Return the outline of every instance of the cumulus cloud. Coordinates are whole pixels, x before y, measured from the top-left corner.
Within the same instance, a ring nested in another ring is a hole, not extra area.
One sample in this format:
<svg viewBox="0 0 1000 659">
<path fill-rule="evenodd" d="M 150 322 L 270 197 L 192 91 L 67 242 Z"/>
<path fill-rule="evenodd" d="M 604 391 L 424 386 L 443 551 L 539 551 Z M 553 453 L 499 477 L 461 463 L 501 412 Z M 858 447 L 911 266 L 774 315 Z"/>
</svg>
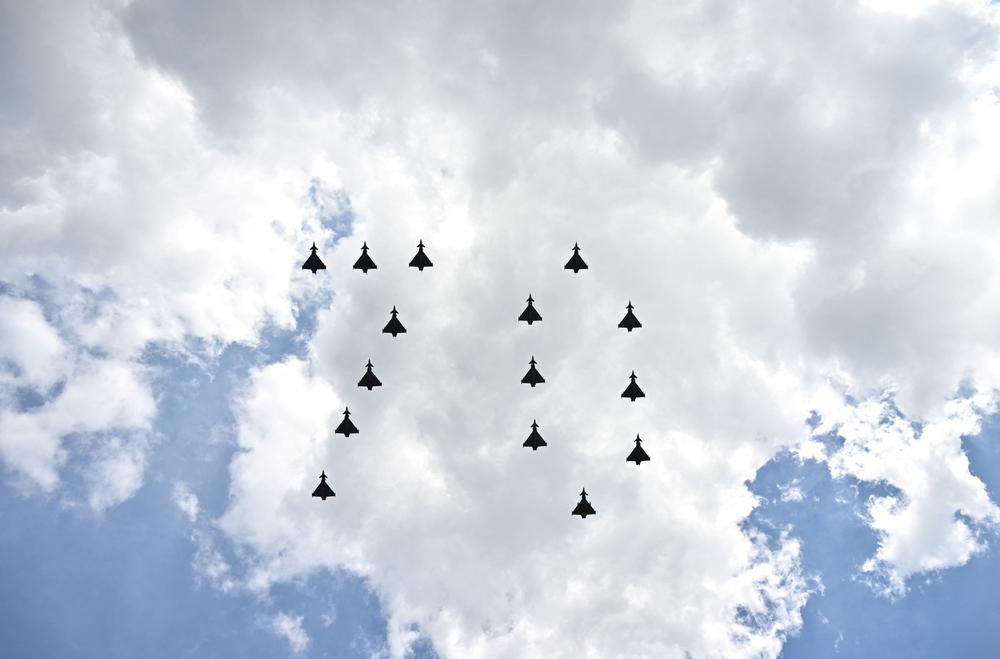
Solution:
<svg viewBox="0 0 1000 659">
<path fill-rule="evenodd" d="M 995 254 L 1000 113 L 992 87 L 997 35 L 996 10 L 965 2 L 932 2 L 904 12 L 883 1 L 803 8 L 792 3 L 556 3 L 484 6 L 448 2 L 387 10 L 368 4 L 154 3 L 140 0 L 120 5 L 42 5 L 8 11 L 1 74 L 16 85 L 2 113 L 0 277 L 17 298 L 42 293 L 50 315 L 25 302 L 5 302 L 13 317 L 0 330 L 20 339 L 1 356 L 34 388 L 66 383 L 37 409 L 7 403 L 0 417 L 0 447 L 6 463 L 51 491 L 66 457 L 66 433 L 146 428 L 156 408 L 136 362 L 150 342 L 253 342 L 267 322 L 290 328 L 297 302 L 329 286 L 336 297 L 319 315 L 307 360 L 290 359 L 258 369 L 235 402 L 240 450 L 231 461 L 231 502 L 218 524 L 249 556 L 245 586 L 255 591 L 326 568 L 346 568 L 371 578 L 389 611 L 391 652 L 400 657 L 421 628 L 445 656 L 557 655 L 774 656 L 799 625 L 811 584 L 793 536 L 767 540 L 741 525 L 756 503 L 744 483 L 783 446 L 827 458 L 834 474 L 890 482 L 902 495 L 872 500 L 867 513 L 881 544 L 864 571 L 883 576 L 897 593 L 911 574 L 961 564 L 983 546 L 970 525 L 994 523 L 995 507 L 968 469 L 957 438 L 974 430 L 1000 379 Z M 146 454 L 112 440 L 93 468 L 118 483 L 91 501 L 112 506 L 139 484 Z M 315 182 L 350 199 L 355 234 L 335 243 L 306 198 Z M 227 564 L 206 535 L 195 562 L 222 589 L 235 587 Z M 813 411 L 846 439 L 844 449 L 827 455 L 804 423 Z M 329 267 L 322 277 L 302 276 L 297 263 L 315 238 Z M 295 649 L 308 643 L 299 617 L 281 613 L 273 623 Z M 568 516 L 581 485 L 590 491 L 599 516 L 583 521 Z M 529 329 L 513 321 L 529 292 L 546 320 Z M 636 470 L 623 462 L 637 431 L 654 460 Z M 576 277 L 560 267 L 578 240 L 592 269 Z M 395 341 L 378 333 L 394 304 L 410 332 Z M 370 394 L 355 387 L 369 356 L 386 386 Z M 347 404 L 362 434 L 345 440 L 330 432 Z M 519 447 L 534 417 L 550 446 L 535 454 Z M 630 299 L 645 327 L 628 336 L 614 327 Z M 533 354 L 548 383 L 531 391 L 517 383 Z M 364 239 L 380 268 L 364 277 L 350 268 Z M 648 397 L 632 406 L 618 397 L 634 368 Z M 405 267 L 421 238 L 436 266 L 420 274 Z M 324 468 L 338 497 L 324 503 L 307 496 Z M 950 400 L 962 383 L 976 391 L 976 406 Z M 880 423 L 887 389 L 901 415 Z M 177 504 L 193 519 L 198 508 L 175 490 Z M 30 79 L 13 68 L 18 60 L 38 63 Z"/>
<path fill-rule="evenodd" d="M 990 499 L 984 483 L 970 472 L 968 459 L 962 448 L 962 437 L 979 433 L 981 415 L 988 410 L 976 409 L 986 401 L 981 398 L 950 401 L 941 416 L 928 419 L 919 426 L 901 416 L 888 399 L 841 407 L 839 416 L 832 413 L 813 430 L 817 435 L 834 431 L 844 440 L 843 445 L 827 454 L 826 459 L 833 477 L 851 476 L 863 481 L 886 484 L 893 488 L 894 494 L 872 497 L 867 503 L 866 514 L 879 539 L 877 551 L 860 567 L 877 591 L 889 597 L 898 597 L 905 593 L 907 579 L 913 574 L 961 565 L 987 546 L 978 531 L 995 529 L 1000 519 L 1000 509 Z"/>
<path fill-rule="evenodd" d="M 67 347 L 58 333 L 46 320 L 38 304 L 28 300 L 0 296 L 0 360 L 13 367 L 14 373 L 3 372 L 3 381 L 8 384 L 22 384 L 44 389 L 52 386 L 65 375 L 70 366 Z"/>
<path fill-rule="evenodd" d="M 851 5 L 806 14 L 780 4 L 781 23 L 765 10 L 636 4 L 631 13 L 612 16 L 593 40 L 586 11 L 558 35 L 549 61 L 527 37 L 514 56 L 488 21 L 459 23 L 473 54 L 480 45 L 490 55 L 426 69 L 400 57 L 402 89 L 365 88 L 362 95 L 378 113 L 379 135 L 419 135 L 393 147 L 418 173 L 441 165 L 448 175 L 403 176 L 394 163 L 376 183 L 355 175 L 343 179 L 358 216 L 355 238 L 340 244 L 327 263 L 338 300 L 321 317 L 313 346 L 316 366 L 287 361 L 258 373 L 241 409 L 242 454 L 233 461 L 233 501 L 222 526 L 261 554 L 256 580 L 260 588 L 322 566 L 346 565 L 373 578 L 389 606 L 394 653 L 402 654 L 417 621 L 449 657 L 534 652 L 777 654 L 784 634 L 793 632 L 808 590 L 788 540 L 766 556 L 782 614 L 747 637 L 739 630 L 768 588 L 750 578 L 757 545 L 737 527 L 755 503 L 742 483 L 780 447 L 805 439 L 808 413 L 840 410 L 843 385 L 876 398 L 892 383 L 899 405 L 919 417 L 934 414 L 979 361 L 993 334 L 967 332 L 955 343 L 936 324 L 961 332 L 954 320 L 975 311 L 974 296 L 952 295 L 989 273 L 960 248 L 943 256 L 945 277 L 895 281 L 925 268 L 946 218 L 935 201 L 956 195 L 916 186 L 957 117 L 970 115 L 986 89 L 968 72 L 983 63 L 996 35 L 987 15 L 951 4 L 905 19 Z M 130 18 L 139 49 L 198 88 L 210 75 L 164 46 L 164 30 L 137 5 Z M 900 577 L 968 559 L 959 534 L 926 560 L 886 551 L 878 558 Z M 460 103 L 440 101 L 440 78 L 466 68 L 480 69 L 496 85 L 464 88 Z M 587 485 L 601 514 L 585 532 L 567 514 L 579 485 Z M 619 466 L 632 433 L 645 431 L 653 462 L 634 473 Z M 305 496 L 316 480 L 305 465 L 330 473 L 337 502 L 319 510 Z M 418 236 L 430 245 L 437 266 L 420 276 L 403 267 Z M 338 409 L 348 401 L 363 434 L 347 441 L 330 435 Z M 530 291 L 546 319 L 538 331 L 515 327 L 513 318 Z M 550 445 L 543 455 L 526 455 L 519 444 L 531 418 L 538 418 Z M 641 407 L 615 405 L 632 367 L 649 395 Z M 592 270 L 577 279 L 560 270 L 573 241 L 580 241 Z M 630 298 L 646 327 L 634 336 L 619 336 L 613 325 Z M 349 268 L 363 239 L 381 264 L 377 276 L 360 277 Z M 354 384 L 369 356 L 387 386 L 361 397 Z M 516 383 L 533 353 L 549 383 L 529 393 Z M 535 114 L 527 89 L 574 109 L 556 119 Z M 395 304 L 411 332 L 396 342 L 377 334 Z M 259 61 L 219 84 L 252 90 L 269 76 L 252 71 Z M 583 61 L 550 86 L 546 67 L 569 51 Z M 439 36 L 437 25 L 417 21 L 398 28 L 420 44 Z M 295 390 L 315 398 L 320 408 L 282 404 L 273 394 Z M 209 119 L 237 132 L 247 126 L 219 119 L 215 92 L 203 95 Z M 316 71 L 309 64 L 279 86 L 298 91 Z M 871 508 L 873 528 L 892 546 L 888 517 Z M 398 102 L 417 94 L 420 117 L 400 117 Z M 375 139 L 361 161 L 382 162 L 385 140 Z M 950 365 L 944 372 L 920 366 L 918 352 Z M 916 226 L 920 240 L 900 245 L 901 226 Z M 517 90 L 505 93 L 503 76 L 521 76 Z M 530 52 L 540 64 L 535 70 L 517 68 Z M 362 57 L 358 67 L 384 67 L 384 60 Z M 420 567 L 435 561 L 450 566 L 444 574 Z M 447 134 L 424 121 L 436 111 Z M 921 292 L 945 309 L 919 304 Z M 859 48 L 879 33 L 879 49 Z M 334 95 L 356 93 L 350 79 Z M 874 426 L 859 441 L 877 440 Z"/>
<path fill-rule="evenodd" d="M 259 556 L 246 581 L 249 587 L 265 593 L 272 584 L 324 567 L 345 566 L 372 579 L 389 607 L 391 652 L 402 657 L 418 623 L 445 656 L 486 656 L 538 652 L 546 654 L 693 652 L 699 655 L 776 654 L 782 638 L 802 624 L 799 611 L 811 588 L 798 563 L 798 542 L 784 536 L 773 549 L 761 537 L 742 534 L 737 525 L 755 503 L 740 480 L 719 472 L 742 470 L 740 457 L 727 464 L 727 452 L 696 445 L 696 438 L 663 437 L 647 440 L 654 458 L 646 472 L 632 472 L 623 461 L 630 437 L 616 437 L 612 428 L 584 430 L 589 419 L 566 404 L 561 415 L 551 415 L 547 454 L 525 455 L 517 419 L 545 407 L 519 400 L 513 384 L 494 405 L 511 416 L 478 412 L 489 407 L 453 405 L 447 413 L 435 412 L 431 399 L 449 395 L 451 384 L 431 369 L 420 386 L 383 375 L 392 403 L 352 396 L 352 416 L 363 433 L 344 441 L 330 438 L 343 400 L 301 360 L 291 359 L 257 371 L 238 412 L 241 452 L 232 463 L 233 503 L 221 521 L 222 530 L 252 546 Z M 591 528 L 568 516 L 583 478 L 599 512 Z M 324 468 L 338 497 L 323 505 L 307 496 Z M 580 393 L 590 381 L 561 383 Z M 430 366 L 440 355 L 430 354 L 424 364 Z M 401 353 L 394 364 L 408 369 Z"/>
<path fill-rule="evenodd" d="M 75 447 L 64 441 L 68 432 L 109 432 L 124 428 L 147 428 L 156 411 L 140 367 L 145 349 L 156 342 L 185 350 L 191 341 L 212 351 L 232 341 L 254 344 L 263 325 L 292 326 L 294 304 L 290 291 L 293 270 L 309 239 L 323 240 L 307 197 L 311 167 L 277 171 L 265 161 L 253 162 L 208 144 L 189 92 L 175 80 L 139 63 L 118 23 L 118 4 L 42 2 L 31 7 L 11 7 L 4 11 L 0 76 L 7 91 L 0 105 L 0 279 L 0 357 L 6 394 L 0 405 L 0 455 L 15 475 L 51 492 Z M 95 489 L 90 503 L 98 508 L 120 502 L 141 485 L 146 462 L 135 445 L 111 442 L 98 459 L 81 455 L 93 468 L 86 478 L 101 488 L 113 474 L 114 492 Z M 27 390 L 45 404 L 27 411 L 17 400 Z"/>
<path fill-rule="evenodd" d="M 27 409 L 19 409 L 13 405 L 0 411 L 0 452 L 7 464 L 44 491 L 52 491 L 58 482 L 58 471 L 74 447 L 66 448 L 65 439 L 72 433 L 84 436 L 109 431 L 128 431 L 137 437 L 149 432 L 156 407 L 147 382 L 135 365 L 111 360 L 80 358 L 59 392 L 41 404 Z M 91 504 L 97 510 L 118 502 L 138 488 L 145 459 L 145 439 L 124 441 L 120 438 L 101 443 L 101 453 L 92 456 L 95 470 L 90 476 L 93 486 Z"/>
</svg>

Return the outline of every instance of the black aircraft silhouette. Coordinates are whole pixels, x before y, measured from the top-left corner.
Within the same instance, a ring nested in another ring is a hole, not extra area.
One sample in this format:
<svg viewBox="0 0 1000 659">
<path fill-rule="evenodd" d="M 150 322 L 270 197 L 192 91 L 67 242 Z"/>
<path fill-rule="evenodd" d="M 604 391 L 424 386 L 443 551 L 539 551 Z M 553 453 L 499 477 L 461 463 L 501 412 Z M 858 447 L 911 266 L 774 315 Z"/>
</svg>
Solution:
<svg viewBox="0 0 1000 659">
<path fill-rule="evenodd" d="M 391 311 L 391 318 L 382 331 L 384 333 L 388 333 L 395 337 L 400 333 L 405 333 L 407 331 L 397 317 L 398 313 L 394 305 Z"/>
<path fill-rule="evenodd" d="M 377 387 L 382 386 L 382 384 L 372 371 L 373 366 L 369 358 L 366 367 L 366 372 L 358 383 L 358 386 L 367 388 L 370 392 L 373 387 Z"/>
<path fill-rule="evenodd" d="M 648 455 L 641 446 L 641 440 L 638 434 L 635 440 L 635 446 L 626 459 L 627 462 L 630 461 L 634 462 L 637 466 L 642 462 L 651 460 Z"/>
<path fill-rule="evenodd" d="M 320 483 L 312 493 L 312 497 L 318 497 L 325 501 L 328 497 L 332 497 L 336 496 L 334 492 L 326 482 L 325 469 L 321 474 L 320 479 Z"/>
<path fill-rule="evenodd" d="M 529 436 L 523 444 L 524 447 L 529 447 L 536 451 L 540 447 L 548 445 L 537 431 L 538 425 L 535 419 L 530 427 L 532 427 L 532 431 Z"/>
<path fill-rule="evenodd" d="M 533 299 L 530 293 L 527 302 L 527 306 L 518 319 L 520 321 L 526 321 L 530 326 L 533 322 L 542 320 L 542 318 L 533 305 Z"/>
<path fill-rule="evenodd" d="M 302 269 L 311 270 L 313 274 L 316 274 L 317 270 L 327 268 L 320 258 L 316 255 L 317 248 L 314 242 L 310 249 L 311 253 L 302 266 Z"/>
<path fill-rule="evenodd" d="M 365 275 L 369 269 L 377 269 L 377 266 L 367 253 L 369 248 L 368 248 L 366 242 L 362 245 L 362 254 L 353 266 L 353 269 L 360 269 Z"/>
<path fill-rule="evenodd" d="M 582 269 L 588 269 L 588 265 L 584 261 L 579 254 L 580 249 L 576 243 L 575 243 L 572 256 L 566 264 L 564 269 L 570 269 L 577 273 Z"/>
<path fill-rule="evenodd" d="M 587 499 L 587 494 L 584 488 L 581 493 L 581 501 L 576 506 L 572 512 L 572 515 L 578 515 L 585 519 L 589 515 L 596 515 L 597 513 Z"/>
<path fill-rule="evenodd" d="M 640 322 L 633 313 L 633 306 L 630 300 L 627 306 L 627 313 L 617 326 L 620 328 L 626 328 L 630 333 L 633 329 L 642 327 Z"/>
<path fill-rule="evenodd" d="M 636 383 L 637 376 L 635 374 L 633 370 L 630 376 L 630 383 L 626 389 L 622 394 L 621 397 L 626 398 L 630 398 L 633 403 L 636 399 L 640 397 L 645 397 L 644 393 Z"/>
<path fill-rule="evenodd" d="M 537 384 L 546 382 L 544 379 L 535 367 L 536 362 L 533 355 L 529 363 L 530 364 L 529 369 L 521 381 L 523 383 L 530 384 L 533 389 Z"/>
<path fill-rule="evenodd" d="M 335 430 L 335 433 L 342 434 L 346 437 L 348 437 L 353 433 L 359 433 L 358 429 L 350 419 L 350 411 L 345 406 L 344 419 Z"/>
<path fill-rule="evenodd" d="M 409 267 L 417 267 L 420 272 L 426 267 L 432 267 L 433 264 L 424 252 L 424 245 L 421 239 L 418 243 L 418 249 L 417 253 L 409 263 Z"/>
</svg>

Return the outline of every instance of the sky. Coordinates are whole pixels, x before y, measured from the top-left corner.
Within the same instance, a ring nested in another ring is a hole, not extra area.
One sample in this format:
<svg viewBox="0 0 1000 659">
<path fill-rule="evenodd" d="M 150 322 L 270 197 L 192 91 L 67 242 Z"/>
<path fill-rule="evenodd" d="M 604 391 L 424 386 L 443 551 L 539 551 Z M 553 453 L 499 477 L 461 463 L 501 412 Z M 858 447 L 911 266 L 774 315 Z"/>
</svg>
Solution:
<svg viewBox="0 0 1000 659">
<path fill-rule="evenodd" d="M 1000 496 L 1000 13 L 987 1 L 708 2 L 338 2 L 46 0 L 0 4 L 0 566 L 0 647 L 11 657 L 941 657 L 991 657 L 998 644 Z M 369 358 L 383 386 L 370 391 L 356 386 Z M 521 446 L 535 419 L 548 445 L 535 452 Z M 380 332 L 394 306 L 408 333 L 393 337 Z M 314 274 L 300 268 L 314 242 L 327 268 Z M 624 462 L 638 434 L 651 460 L 638 466 Z M 530 326 L 517 320 L 530 293 L 543 320 Z M 633 370 L 646 396 L 632 403 L 620 397 Z M 546 382 L 531 388 L 519 382 L 533 357 Z M 629 333 L 617 327 L 630 301 L 643 327 Z M 563 268 L 576 243 L 589 268 L 576 274 Z M 583 487 L 597 515 L 571 516 Z M 322 470 L 337 497 L 311 498 Z M 421 240 L 434 267 L 408 268 Z M 334 434 L 346 406 L 359 434 Z M 352 269 L 366 242 L 377 270 Z"/>
</svg>

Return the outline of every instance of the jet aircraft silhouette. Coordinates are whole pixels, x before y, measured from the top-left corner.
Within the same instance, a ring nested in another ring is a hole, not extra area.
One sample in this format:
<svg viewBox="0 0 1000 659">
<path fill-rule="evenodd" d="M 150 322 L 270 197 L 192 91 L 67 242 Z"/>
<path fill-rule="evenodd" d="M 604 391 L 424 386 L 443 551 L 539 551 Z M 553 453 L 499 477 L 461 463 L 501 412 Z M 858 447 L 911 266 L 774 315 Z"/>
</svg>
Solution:
<svg viewBox="0 0 1000 659">
<path fill-rule="evenodd" d="M 325 265 L 317 255 L 317 248 L 314 242 L 310 249 L 311 253 L 302 266 L 302 269 L 307 270 L 311 270 L 313 274 L 316 274 L 317 270 L 322 269 L 326 269 Z"/>
<path fill-rule="evenodd" d="M 633 329 L 642 327 L 640 322 L 633 313 L 633 306 L 630 300 L 627 306 L 627 312 L 624 318 L 620 322 L 618 326 L 620 328 L 626 328 L 630 333 Z"/>
<path fill-rule="evenodd" d="M 383 385 L 375 375 L 372 370 L 373 366 L 369 358 L 366 367 L 366 372 L 358 383 L 358 387 L 366 387 L 370 392 L 373 387 L 379 387 Z"/>
<path fill-rule="evenodd" d="M 353 266 L 353 269 L 360 269 L 365 275 L 369 269 L 377 269 L 377 266 L 368 254 L 369 247 L 368 249 L 366 242 L 364 242 L 362 248 L 362 253 Z"/>
<path fill-rule="evenodd" d="M 577 273 L 582 269 L 588 269 L 588 266 L 579 254 L 580 249 L 576 242 L 573 249 L 573 254 L 564 267 L 564 269 L 570 269 Z"/>
<path fill-rule="evenodd" d="M 342 434 L 346 437 L 348 437 L 353 433 L 359 433 L 358 429 L 350 419 L 350 411 L 345 406 L 344 418 L 335 430 L 335 433 Z"/>
<path fill-rule="evenodd" d="M 529 447 L 536 451 L 540 447 L 548 445 L 537 430 L 538 426 L 537 421 L 533 419 L 533 423 L 531 424 L 532 430 L 530 434 L 523 444 L 524 447 Z"/>
<path fill-rule="evenodd" d="M 542 320 L 541 316 L 533 305 L 533 299 L 530 293 L 527 302 L 527 306 L 518 319 L 520 321 L 526 321 L 530 326 L 533 322 Z"/>
<path fill-rule="evenodd" d="M 648 455 L 641 446 L 641 440 L 638 434 L 635 440 L 635 446 L 626 459 L 627 462 L 631 461 L 638 465 L 642 462 L 651 460 Z"/>
<path fill-rule="evenodd" d="M 417 253 L 409 263 L 409 267 L 417 267 L 420 272 L 426 267 L 432 267 L 433 264 L 424 252 L 424 245 L 421 239 L 418 243 L 418 249 Z"/>
<path fill-rule="evenodd" d="M 320 479 L 320 483 L 312 493 L 312 497 L 318 497 L 325 501 L 328 497 L 332 497 L 336 496 L 334 492 L 326 482 L 325 469 L 321 474 Z"/>
<path fill-rule="evenodd" d="M 633 403 L 636 399 L 640 397 L 645 397 L 644 393 L 636 382 L 637 377 L 633 370 L 630 376 L 630 383 L 620 397 L 626 398 L 630 398 Z"/>
<path fill-rule="evenodd" d="M 536 362 L 533 355 L 529 363 L 530 364 L 529 369 L 521 381 L 523 383 L 530 384 L 533 389 L 537 384 L 546 382 L 544 379 L 535 367 Z"/>
<path fill-rule="evenodd" d="M 597 514 L 595 510 L 587 499 L 587 494 L 584 488 L 581 493 L 581 501 L 576 506 L 572 512 L 572 515 L 577 515 L 585 518 L 589 515 L 595 515 Z"/>
<path fill-rule="evenodd" d="M 394 305 L 391 311 L 391 318 L 390 320 L 383 329 L 382 332 L 390 334 L 394 337 L 401 333 L 405 333 L 407 331 L 397 317 L 398 313 Z"/>
</svg>

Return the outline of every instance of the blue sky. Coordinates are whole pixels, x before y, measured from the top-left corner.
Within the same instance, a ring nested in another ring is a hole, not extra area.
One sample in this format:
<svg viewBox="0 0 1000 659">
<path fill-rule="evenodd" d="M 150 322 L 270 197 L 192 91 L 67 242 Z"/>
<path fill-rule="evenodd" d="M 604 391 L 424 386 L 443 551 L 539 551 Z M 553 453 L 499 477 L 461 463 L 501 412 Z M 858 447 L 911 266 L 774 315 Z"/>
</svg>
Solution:
<svg viewBox="0 0 1000 659">
<path fill-rule="evenodd" d="M 371 3 L 157 2 L 45 2 L 0 8 L 0 337 L 0 647 L 15 657 L 750 657 L 989 656 L 996 644 L 997 530 L 1000 526 L 1000 331 L 998 9 L 981 0 L 863 1 L 809 7 L 794 3 L 503 3 L 480 7 L 444 0 L 388 9 Z M 584 520 L 569 515 L 583 486 L 599 514 Z M 652 460 L 638 467 L 623 462 L 637 433 Z M 347 406 L 361 433 L 348 439 L 332 432 Z M 544 320 L 529 327 L 516 320 L 529 293 Z M 535 453 L 521 446 L 535 418 L 548 445 Z M 322 470 L 338 496 L 325 502 L 309 497 Z M 300 267 L 314 242 L 328 268 L 313 275 Z M 356 386 L 369 358 L 383 386 L 369 392 Z M 365 242 L 379 268 L 364 274 L 351 268 Z M 394 306 L 408 332 L 395 338 L 380 332 Z M 519 382 L 533 356 L 546 383 L 530 389 Z M 630 301 L 643 327 L 629 334 L 616 327 Z M 576 243 L 590 268 L 577 274 L 562 268 Z M 633 402 L 620 397 L 633 370 L 647 397 Z M 434 267 L 408 268 L 420 240 Z"/>
</svg>

